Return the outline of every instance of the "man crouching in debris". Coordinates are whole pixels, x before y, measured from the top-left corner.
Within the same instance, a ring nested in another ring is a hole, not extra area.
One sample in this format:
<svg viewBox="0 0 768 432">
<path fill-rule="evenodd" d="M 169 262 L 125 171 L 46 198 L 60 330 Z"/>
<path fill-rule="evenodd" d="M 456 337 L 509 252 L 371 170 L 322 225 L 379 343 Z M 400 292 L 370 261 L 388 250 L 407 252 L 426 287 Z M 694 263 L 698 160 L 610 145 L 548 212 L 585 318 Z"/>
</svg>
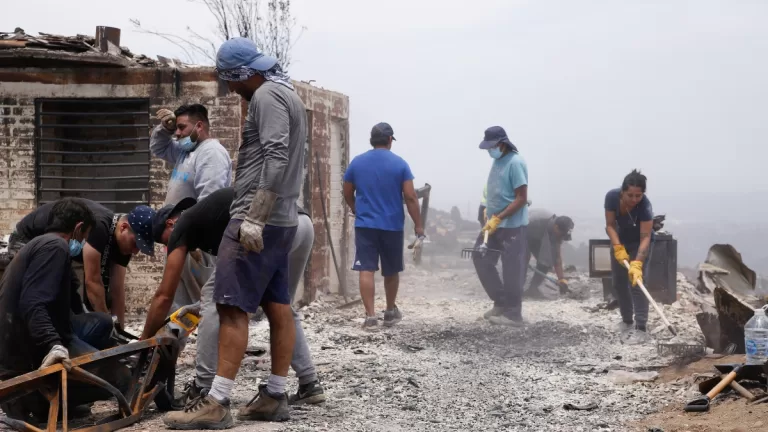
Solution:
<svg viewBox="0 0 768 432">
<path fill-rule="evenodd" d="M 125 285 L 126 269 L 132 255 L 140 251 L 150 256 L 154 254 L 154 245 L 151 234 L 151 220 L 155 211 L 147 206 L 137 206 L 128 215 L 116 213 L 94 201 L 80 198 L 81 202 L 88 207 L 94 216 L 95 222 L 84 242 L 72 245 L 72 261 L 82 263 L 84 276 L 83 299 L 73 303 L 72 308 L 75 315 L 72 321 L 75 334 L 82 340 L 101 350 L 112 346 L 111 336 L 114 328 L 113 320 L 122 327 L 125 317 Z M 16 226 L 9 243 L 9 249 L 17 250 L 30 241 L 48 232 L 53 210 L 61 200 L 42 205 L 24 217 Z M 73 282 L 79 289 L 79 279 L 73 274 Z"/>
<path fill-rule="evenodd" d="M 528 288 L 525 293 L 525 298 L 542 299 L 551 299 L 556 298 L 557 294 L 542 288 L 542 282 L 546 279 L 544 275 L 554 267 L 555 273 L 558 279 L 558 287 L 561 295 L 570 292 L 564 276 L 562 257 L 562 243 L 571 240 L 571 232 L 574 227 L 572 219 L 566 216 L 558 216 L 545 210 L 538 209 L 529 211 L 528 240 L 529 249 L 527 261 L 529 264 L 531 256 L 536 257 L 536 268 L 538 272 L 534 272 Z"/>
<path fill-rule="evenodd" d="M 230 91 L 236 92 L 250 102 L 238 154 L 231 217 L 218 250 L 213 298 L 217 304 L 220 320 L 217 372 L 208 395 L 187 406 L 184 412 L 170 413 L 166 420 L 182 429 L 219 429 L 234 426 L 230 410 L 230 395 L 248 343 L 249 313 L 255 313 L 260 305 L 266 313 L 270 326 L 271 358 L 272 372 L 265 386 L 260 386 L 257 396 L 238 412 L 238 419 L 246 420 L 284 421 L 290 418 L 285 388 L 295 342 L 295 331 L 288 287 L 288 255 L 297 230 L 298 218 L 297 201 L 303 180 L 304 155 L 307 136 L 307 118 L 305 106 L 295 91 L 292 82 L 274 58 L 260 52 L 253 41 L 245 38 L 233 38 L 225 42 L 217 53 L 216 66 L 220 79 L 227 81 Z"/>
<path fill-rule="evenodd" d="M 618 298 L 622 320 L 620 328 L 627 344 L 640 344 L 649 340 L 646 327 L 649 303 L 639 288 L 634 288 L 642 280 L 647 258 L 651 249 L 653 214 L 651 203 L 645 194 L 646 188 L 646 177 L 636 170 L 634 170 L 624 178 L 621 188 L 613 189 L 606 194 L 604 206 L 607 233 L 613 246 L 615 260 L 612 261 L 612 273 L 613 289 Z M 628 271 L 624 265 L 625 260 L 630 266 Z"/>
<path fill-rule="evenodd" d="M 184 212 L 158 213 L 158 217 L 166 220 L 156 220 L 155 226 L 163 226 L 160 242 L 167 245 L 168 253 L 162 281 L 154 296 L 147 317 L 142 338 L 151 337 L 161 328 L 172 304 L 188 251 L 198 248 L 216 258 L 220 244 L 230 220 L 230 209 L 234 195 L 233 188 L 224 188 L 215 192 Z M 213 267 L 209 278 L 203 287 L 200 301 L 182 308 L 181 314 L 188 312 L 203 317 L 198 329 L 196 367 L 196 377 L 188 386 L 184 399 L 186 405 L 209 391 L 216 372 L 218 357 L 219 316 L 212 299 L 216 273 Z M 296 329 L 296 343 L 291 364 L 299 380 L 299 391 L 291 399 L 291 404 L 319 403 L 325 400 L 324 391 L 318 380 L 307 342 L 295 311 L 293 313 Z M 289 254 L 290 266 L 290 292 L 292 300 L 310 254 L 314 237 L 312 223 L 308 216 L 301 210 L 298 230 Z M 178 426 L 172 415 L 164 420 L 170 428 Z"/>
<path fill-rule="evenodd" d="M 386 309 L 384 313 L 384 326 L 393 326 L 403 318 L 395 303 L 399 285 L 399 273 L 404 270 L 404 221 L 403 199 L 414 223 L 416 236 L 424 239 L 424 231 L 421 220 L 418 198 L 413 185 L 414 177 L 407 162 L 391 151 L 394 134 L 390 124 L 380 123 L 372 128 L 370 142 L 372 149 L 354 158 L 345 172 L 343 190 L 345 201 L 355 215 L 355 255 L 353 269 L 359 272 L 360 293 L 366 313 L 363 328 L 371 328 L 379 325 L 374 308 L 375 291 L 374 274 L 378 269 L 380 259 L 386 297 Z"/>
<path fill-rule="evenodd" d="M 513 326 L 522 326 L 522 296 L 526 273 L 528 209 L 527 204 L 527 188 L 528 178 L 526 161 L 519 154 L 517 148 L 511 143 L 502 127 L 495 126 L 487 129 L 479 148 L 486 150 L 494 161 L 487 181 L 487 214 L 489 218 L 476 242 L 476 247 L 482 245 L 485 231 L 489 231 L 488 248 L 499 252 L 488 251 L 485 255 L 473 254 L 473 261 L 481 283 L 495 305 L 483 316 L 494 324 Z M 503 273 L 503 284 L 496 267 L 500 255 L 502 261 Z"/>
<path fill-rule="evenodd" d="M 96 223 L 94 214 L 83 201 L 75 198 L 66 198 L 56 202 L 50 211 L 49 223 L 45 234 L 36 237 L 24 245 L 9 265 L 0 284 L 0 381 L 60 363 L 69 370 L 71 359 L 98 350 L 80 339 L 72 331 L 71 307 L 72 297 L 72 256 L 78 251 Z M 2 409 L 9 417 L 25 420 L 32 414 L 38 422 L 46 422 L 48 414 L 48 401 L 37 391 L 3 404 Z M 105 362 L 87 369 L 104 379 L 122 391 L 128 387 L 130 376 L 128 369 L 115 362 Z M 97 400 L 110 398 L 109 393 L 90 386 L 70 381 L 68 393 L 68 405 L 69 409 Z"/>
</svg>

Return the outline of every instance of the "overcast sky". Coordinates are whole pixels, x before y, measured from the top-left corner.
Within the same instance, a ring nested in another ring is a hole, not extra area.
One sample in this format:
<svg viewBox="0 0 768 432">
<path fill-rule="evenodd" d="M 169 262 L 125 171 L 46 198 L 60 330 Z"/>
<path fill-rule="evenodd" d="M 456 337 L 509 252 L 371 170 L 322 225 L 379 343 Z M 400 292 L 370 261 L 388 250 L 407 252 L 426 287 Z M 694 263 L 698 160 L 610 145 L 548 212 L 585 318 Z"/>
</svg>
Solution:
<svg viewBox="0 0 768 432">
<path fill-rule="evenodd" d="M 492 159 L 477 147 L 486 126 L 502 125 L 529 164 L 529 196 L 536 207 L 584 218 L 601 218 L 603 195 L 635 167 L 649 175 L 648 195 L 657 213 L 667 213 L 667 219 L 757 221 L 768 219 L 768 182 L 763 171 L 768 153 L 768 1 L 625 1 L 401 0 L 378 2 L 343 0 L 293 0 L 294 15 L 306 29 L 294 49 L 291 76 L 350 96 L 352 155 L 367 151 L 370 127 L 381 120 L 391 123 L 398 140 L 393 149 L 410 163 L 418 185 L 432 183 L 434 205 L 447 209 L 456 204 L 464 214 L 469 206 L 474 216 Z M 146 55 L 181 56 L 177 47 L 160 39 L 132 31 L 129 18 L 139 19 L 145 27 L 183 34 L 187 25 L 208 33 L 214 24 L 203 6 L 184 0 L 109 2 L 93 0 L 26 0 L 5 5 L 0 21 L 0 31 L 11 31 L 18 25 L 29 33 L 92 34 L 97 24 L 123 28 L 121 44 Z"/>
</svg>

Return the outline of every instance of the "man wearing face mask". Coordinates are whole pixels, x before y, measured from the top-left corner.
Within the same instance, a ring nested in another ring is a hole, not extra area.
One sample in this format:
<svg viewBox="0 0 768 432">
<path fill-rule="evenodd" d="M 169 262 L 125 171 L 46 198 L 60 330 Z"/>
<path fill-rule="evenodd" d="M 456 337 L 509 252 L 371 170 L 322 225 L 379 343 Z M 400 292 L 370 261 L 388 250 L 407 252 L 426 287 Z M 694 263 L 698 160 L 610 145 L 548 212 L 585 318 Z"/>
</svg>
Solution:
<svg viewBox="0 0 768 432">
<path fill-rule="evenodd" d="M 151 229 L 151 222 L 155 211 L 146 206 L 138 206 L 128 214 L 117 214 L 96 202 L 80 198 L 94 215 L 95 223 L 84 241 L 76 244 L 72 244 L 72 260 L 83 264 L 84 286 L 82 303 L 71 305 L 76 315 L 74 330 L 79 336 L 100 349 L 107 348 L 112 328 L 112 315 L 122 327 L 125 317 L 125 283 L 126 269 L 132 254 L 142 253 L 152 256 L 154 252 L 154 244 Z M 33 239 L 46 233 L 53 217 L 53 210 L 61 200 L 42 205 L 18 222 L 9 242 L 17 250 Z M 86 310 L 97 314 L 88 313 L 81 316 Z M 79 285 L 79 281 L 74 280 L 73 284 Z"/>
<path fill-rule="evenodd" d="M 0 375 L 0 381 L 60 363 L 69 370 L 71 358 L 97 351 L 94 347 L 80 339 L 73 331 L 70 306 L 72 299 L 71 281 L 74 277 L 71 264 L 72 254 L 78 251 L 97 223 L 95 216 L 84 201 L 76 198 L 66 198 L 53 203 L 45 232 L 26 243 L 10 263 L 0 284 Z M 26 420 L 32 415 L 39 421 L 47 420 L 49 402 L 40 393 L 36 391 L 3 404 L 1 408 L 11 418 Z M 119 363 L 110 361 L 86 367 L 122 391 L 126 390 L 130 382 L 130 371 Z M 69 383 L 69 408 L 101 399 L 107 399 L 112 395 L 93 387 L 77 383 Z"/>
<path fill-rule="evenodd" d="M 528 177 L 526 161 L 519 154 L 517 148 L 512 144 L 503 128 L 495 126 L 485 130 L 484 140 L 480 143 L 479 148 L 486 150 L 494 161 L 488 178 L 486 212 L 488 218 L 476 242 L 476 247 L 482 245 L 485 231 L 489 232 L 488 248 L 502 253 L 490 252 L 484 255 L 474 254 L 473 261 L 481 283 L 494 304 L 493 308 L 484 315 L 493 324 L 519 327 L 523 325 L 522 310 L 522 296 L 526 273 L 528 247 L 527 242 L 528 209 L 527 202 L 527 191 Z M 503 271 L 503 283 L 495 266 L 501 257 Z"/>
<path fill-rule="evenodd" d="M 153 155 L 174 165 L 168 186 L 165 205 L 174 205 L 185 198 L 193 198 L 199 201 L 216 190 L 230 186 L 232 178 L 232 165 L 230 156 L 218 140 L 209 136 L 210 128 L 207 110 L 202 104 L 181 105 L 174 113 L 167 109 L 162 109 L 157 112 L 157 117 L 160 123 L 152 132 L 150 146 Z"/>
<path fill-rule="evenodd" d="M 564 275 L 561 249 L 563 242 L 571 240 L 571 232 L 574 226 L 572 219 L 566 216 L 558 216 L 545 210 L 539 209 L 530 211 L 529 218 L 528 235 L 529 253 L 526 262 L 530 262 L 532 256 L 536 258 L 536 270 L 542 273 L 534 272 L 528 288 L 525 293 L 526 298 L 543 299 L 552 299 L 557 298 L 557 291 L 552 291 L 541 285 L 545 278 L 541 273 L 547 274 L 553 267 L 558 278 L 558 286 L 560 294 L 565 294 L 569 292 L 568 285 Z"/>
</svg>

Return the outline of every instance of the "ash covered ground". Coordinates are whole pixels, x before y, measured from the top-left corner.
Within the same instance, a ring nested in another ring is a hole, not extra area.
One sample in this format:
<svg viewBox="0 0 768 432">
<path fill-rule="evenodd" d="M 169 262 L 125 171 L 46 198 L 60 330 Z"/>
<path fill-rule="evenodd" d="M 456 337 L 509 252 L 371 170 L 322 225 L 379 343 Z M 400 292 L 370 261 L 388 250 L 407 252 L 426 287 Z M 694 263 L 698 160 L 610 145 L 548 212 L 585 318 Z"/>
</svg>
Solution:
<svg viewBox="0 0 768 432">
<path fill-rule="evenodd" d="M 401 277 L 401 289 L 398 303 L 405 317 L 396 327 L 368 331 L 361 329 L 363 305 L 337 310 L 342 300 L 328 295 L 302 310 L 304 326 L 328 400 L 324 405 L 294 408 L 291 421 L 281 424 L 237 423 L 235 429 L 289 431 L 443 431 L 450 430 L 569 431 L 632 430 L 629 424 L 673 402 L 679 403 L 689 397 L 690 383 L 622 382 L 653 374 L 676 359 L 658 356 L 655 343 L 639 346 L 622 345 L 616 328 L 620 318 L 617 310 L 609 311 L 595 308 L 602 300 L 602 284 L 583 275 L 571 274 L 571 288 L 581 294 L 577 297 L 552 301 L 525 301 L 523 314 L 528 324 L 524 330 L 493 326 L 480 317 L 491 306 L 471 267 L 466 262 L 456 261 L 432 269 L 409 267 Z M 233 408 L 244 406 L 255 393 L 258 383 L 269 375 L 268 355 L 246 357 L 234 389 Z M 678 285 L 684 299 L 663 309 L 680 334 L 675 341 L 700 341 L 700 333 L 692 311 L 686 307 L 685 294 L 693 289 L 683 278 Z M 193 376 L 194 342 L 182 353 L 176 391 Z M 268 323 L 259 321 L 251 326 L 250 346 L 268 348 Z M 129 429 L 146 431 L 164 428 L 157 413 Z M 653 309 L 649 326 L 656 340 L 670 339 Z M 377 280 L 377 310 L 384 310 L 382 280 Z M 297 384 L 292 374 L 289 391 L 294 392 Z M 565 409 L 566 404 L 589 410 Z"/>
</svg>

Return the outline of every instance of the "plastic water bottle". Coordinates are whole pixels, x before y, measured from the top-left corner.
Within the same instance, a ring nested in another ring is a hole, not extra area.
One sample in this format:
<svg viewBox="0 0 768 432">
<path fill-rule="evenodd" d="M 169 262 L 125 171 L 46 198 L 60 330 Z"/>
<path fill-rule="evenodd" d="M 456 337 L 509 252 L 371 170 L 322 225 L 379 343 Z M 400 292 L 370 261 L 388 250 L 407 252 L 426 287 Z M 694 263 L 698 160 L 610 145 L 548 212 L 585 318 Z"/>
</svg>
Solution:
<svg viewBox="0 0 768 432">
<path fill-rule="evenodd" d="M 755 365 L 764 365 L 768 359 L 768 316 L 766 312 L 768 309 L 768 305 L 754 310 L 754 316 L 749 320 L 745 326 L 745 336 L 746 364 Z"/>
</svg>

